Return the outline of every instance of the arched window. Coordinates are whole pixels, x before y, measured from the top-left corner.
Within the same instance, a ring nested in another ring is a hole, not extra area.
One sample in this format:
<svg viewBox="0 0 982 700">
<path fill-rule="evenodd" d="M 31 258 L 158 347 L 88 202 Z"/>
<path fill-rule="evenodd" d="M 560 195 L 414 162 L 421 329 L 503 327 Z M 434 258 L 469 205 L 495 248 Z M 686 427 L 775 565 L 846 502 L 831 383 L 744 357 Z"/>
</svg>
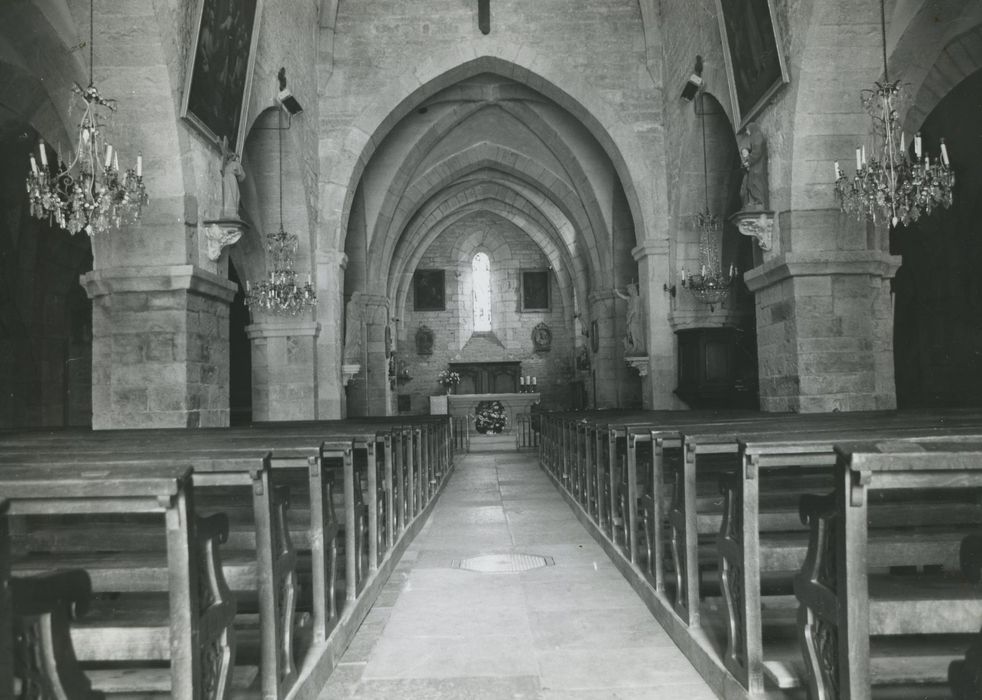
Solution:
<svg viewBox="0 0 982 700">
<path fill-rule="evenodd" d="M 474 332 L 488 332 L 492 331 L 491 322 L 491 270 L 489 256 L 485 253 L 476 253 L 472 261 L 472 270 L 474 310 Z"/>
</svg>

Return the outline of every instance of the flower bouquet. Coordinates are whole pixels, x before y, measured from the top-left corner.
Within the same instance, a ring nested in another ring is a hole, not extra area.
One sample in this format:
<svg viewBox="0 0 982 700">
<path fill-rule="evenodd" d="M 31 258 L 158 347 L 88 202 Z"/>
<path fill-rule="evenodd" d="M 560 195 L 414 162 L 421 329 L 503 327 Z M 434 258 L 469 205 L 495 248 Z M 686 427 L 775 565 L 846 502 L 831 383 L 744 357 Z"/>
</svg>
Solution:
<svg viewBox="0 0 982 700">
<path fill-rule="evenodd" d="M 502 431 L 506 423 L 506 415 L 505 410 L 500 401 L 482 401 L 477 404 L 475 415 L 475 428 L 480 433 L 487 433 L 496 434 Z"/>
<path fill-rule="evenodd" d="M 445 369 L 438 374 L 438 383 L 445 389 L 448 394 L 452 392 L 452 390 L 460 381 L 460 375 L 455 371 L 451 369 Z"/>
</svg>

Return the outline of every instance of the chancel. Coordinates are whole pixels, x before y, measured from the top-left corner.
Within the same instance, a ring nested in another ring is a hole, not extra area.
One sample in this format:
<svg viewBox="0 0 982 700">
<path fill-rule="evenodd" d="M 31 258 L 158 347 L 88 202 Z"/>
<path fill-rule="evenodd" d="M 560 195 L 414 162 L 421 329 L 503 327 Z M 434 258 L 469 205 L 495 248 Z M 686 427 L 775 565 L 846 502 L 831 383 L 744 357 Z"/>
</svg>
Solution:
<svg viewBox="0 0 982 700">
<path fill-rule="evenodd" d="M 352 698 L 373 697 L 668 697 L 784 700 L 889 697 L 982 698 L 982 327 L 982 126 L 982 4 L 974 0 L 719 0 L 467 1 L 21 0 L 0 4 L 0 659 L 0 697 Z"/>
</svg>

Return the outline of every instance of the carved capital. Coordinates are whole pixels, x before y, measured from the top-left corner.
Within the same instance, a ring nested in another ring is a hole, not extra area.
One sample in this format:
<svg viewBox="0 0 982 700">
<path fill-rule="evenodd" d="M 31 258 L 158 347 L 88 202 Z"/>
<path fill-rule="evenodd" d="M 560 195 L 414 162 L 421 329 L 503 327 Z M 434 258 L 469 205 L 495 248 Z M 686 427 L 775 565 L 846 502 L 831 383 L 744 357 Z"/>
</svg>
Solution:
<svg viewBox="0 0 982 700">
<path fill-rule="evenodd" d="M 361 371 L 361 363 L 346 363 L 341 365 L 343 385 L 347 386 L 352 379 Z"/>
<path fill-rule="evenodd" d="M 773 211 L 741 211 L 732 215 L 730 219 L 742 234 L 756 238 L 761 249 L 767 251 L 772 249 L 775 215 Z"/>
<path fill-rule="evenodd" d="M 643 377 L 647 376 L 649 368 L 649 358 L 646 356 L 629 356 L 625 358 L 626 365 L 627 364 L 638 371 L 640 376 Z"/>
</svg>

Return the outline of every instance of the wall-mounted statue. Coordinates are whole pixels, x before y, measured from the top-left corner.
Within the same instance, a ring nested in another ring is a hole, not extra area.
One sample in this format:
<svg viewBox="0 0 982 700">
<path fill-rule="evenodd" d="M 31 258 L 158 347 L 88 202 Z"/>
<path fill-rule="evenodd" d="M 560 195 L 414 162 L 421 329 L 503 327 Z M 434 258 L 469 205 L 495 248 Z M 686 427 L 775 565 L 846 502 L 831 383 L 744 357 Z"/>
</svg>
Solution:
<svg viewBox="0 0 982 700">
<path fill-rule="evenodd" d="M 415 337 L 416 351 L 417 355 L 432 355 L 434 342 L 434 332 L 425 325 L 421 325 L 417 330 Z"/>
<path fill-rule="evenodd" d="M 227 137 L 223 136 L 220 143 L 222 158 L 222 163 L 220 171 L 222 180 L 222 206 L 220 218 L 225 219 L 239 219 L 238 213 L 240 197 L 240 189 L 239 184 L 245 177 L 245 172 L 237 154 L 228 147 Z"/>
<path fill-rule="evenodd" d="M 615 292 L 617 296 L 627 301 L 626 332 L 623 343 L 627 355 L 641 355 L 645 354 L 644 322 L 642 304 L 637 284 L 632 282 L 626 288 L 626 294 L 615 288 Z"/>
<path fill-rule="evenodd" d="M 737 140 L 740 152 L 743 175 L 740 191 L 742 207 L 742 211 L 762 211 L 768 209 L 768 186 L 766 141 L 757 124 L 752 121 L 747 123 L 743 131 L 738 135 Z"/>
<path fill-rule="evenodd" d="M 549 352 L 551 349 L 552 333 L 548 326 L 543 322 L 537 325 L 533 330 L 531 336 L 533 343 L 534 352 Z"/>
<path fill-rule="evenodd" d="M 577 351 L 576 358 L 576 370 L 589 370 L 591 366 L 590 354 L 586 346 L 580 346 Z"/>
</svg>

